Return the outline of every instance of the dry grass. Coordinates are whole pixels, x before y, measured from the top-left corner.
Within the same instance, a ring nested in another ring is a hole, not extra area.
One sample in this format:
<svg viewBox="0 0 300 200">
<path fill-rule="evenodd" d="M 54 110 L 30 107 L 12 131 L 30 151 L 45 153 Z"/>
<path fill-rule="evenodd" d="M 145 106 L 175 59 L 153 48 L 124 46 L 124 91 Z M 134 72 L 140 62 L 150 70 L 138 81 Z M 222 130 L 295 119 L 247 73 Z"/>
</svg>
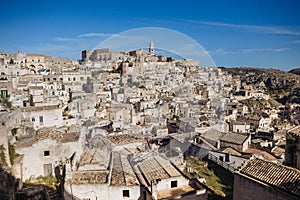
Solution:
<svg viewBox="0 0 300 200">
<path fill-rule="evenodd" d="M 209 189 L 209 199 L 231 199 L 232 195 L 232 185 L 231 181 L 232 177 L 228 177 L 228 173 L 223 173 L 225 172 L 218 173 L 219 169 L 214 169 L 216 166 L 213 165 L 211 166 L 206 162 L 201 161 L 198 157 L 187 157 L 186 160 L 186 168 L 183 172 L 190 178 L 205 178 L 205 183 L 204 183 Z M 187 167 L 192 167 L 190 168 L 194 171 L 191 173 L 187 172 Z"/>
</svg>

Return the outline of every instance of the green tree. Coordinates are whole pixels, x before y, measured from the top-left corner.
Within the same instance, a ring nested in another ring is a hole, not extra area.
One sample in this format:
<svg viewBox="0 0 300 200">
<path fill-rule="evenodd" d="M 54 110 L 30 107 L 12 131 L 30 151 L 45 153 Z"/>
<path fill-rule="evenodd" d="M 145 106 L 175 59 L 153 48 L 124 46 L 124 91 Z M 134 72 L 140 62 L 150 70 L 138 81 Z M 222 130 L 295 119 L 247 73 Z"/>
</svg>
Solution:
<svg viewBox="0 0 300 200">
<path fill-rule="evenodd" d="M 20 155 L 16 153 L 15 150 L 14 146 L 13 145 L 9 143 L 9 147 L 8 145 L 9 149 L 9 154 L 11 165 L 14 165 L 14 159 Z"/>
<path fill-rule="evenodd" d="M 1 145 L 0 146 L 0 160 L 4 165 L 8 165 L 7 164 L 5 156 L 5 149 L 3 144 Z"/>
</svg>

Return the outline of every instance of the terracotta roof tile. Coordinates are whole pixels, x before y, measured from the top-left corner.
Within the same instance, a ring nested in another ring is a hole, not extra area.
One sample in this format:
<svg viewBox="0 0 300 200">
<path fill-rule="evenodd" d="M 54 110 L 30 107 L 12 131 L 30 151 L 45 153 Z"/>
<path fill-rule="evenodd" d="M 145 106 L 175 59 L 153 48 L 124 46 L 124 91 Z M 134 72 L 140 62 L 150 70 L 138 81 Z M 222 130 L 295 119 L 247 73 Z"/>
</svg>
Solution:
<svg viewBox="0 0 300 200">
<path fill-rule="evenodd" d="M 116 186 L 124 185 L 122 186 L 129 185 L 138 185 L 139 183 L 135 174 L 126 156 L 119 154 L 121 153 L 113 152 L 113 159 L 111 177 L 111 185 L 118 185 Z"/>
<path fill-rule="evenodd" d="M 100 171 L 78 171 L 74 172 L 71 179 L 70 179 L 66 181 L 72 184 L 102 184 L 107 183 L 109 171 L 107 170 L 104 170 Z"/>
<path fill-rule="evenodd" d="M 247 135 L 239 133 L 227 132 L 229 133 L 227 133 L 219 139 L 222 141 L 223 141 L 236 144 L 241 144 L 250 136 L 248 135 Z"/>
<path fill-rule="evenodd" d="M 173 165 L 168 161 L 163 159 L 163 158 L 157 156 L 155 157 L 150 157 L 144 160 L 137 165 L 139 171 L 138 174 L 143 175 L 149 186 L 152 182 L 156 182 L 157 180 L 164 179 L 172 177 L 181 176 L 177 169 L 175 169 Z"/>
<path fill-rule="evenodd" d="M 274 186 L 286 191 L 294 194 L 300 196 L 300 170 L 299 170 L 282 165 L 267 161 L 262 160 L 255 158 L 257 159 L 249 160 L 239 171 L 239 173 L 250 177 L 269 185 Z"/>
</svg>

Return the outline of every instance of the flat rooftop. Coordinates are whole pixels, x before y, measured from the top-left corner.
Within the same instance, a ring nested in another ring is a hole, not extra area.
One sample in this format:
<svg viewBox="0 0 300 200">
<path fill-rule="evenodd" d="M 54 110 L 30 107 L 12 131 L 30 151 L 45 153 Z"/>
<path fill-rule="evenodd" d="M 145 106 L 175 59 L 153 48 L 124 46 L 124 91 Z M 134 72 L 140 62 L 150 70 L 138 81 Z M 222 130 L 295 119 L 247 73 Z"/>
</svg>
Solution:
<svg viewBox="0 0 300 200">
<path fill-rule="evenodd" d="M 201 195 L 205 194 L 206 190 L 205 188 L 204 188 L 199 184 L 193 181 L 188 185 L 187 185 L 180 187 L 173 188 L 165 190 L 159 190 L 157 193 L 157 199 L 171 199 L 178 197 L 185 196 L 193 194 L 194 195 Z"/>
</svg>

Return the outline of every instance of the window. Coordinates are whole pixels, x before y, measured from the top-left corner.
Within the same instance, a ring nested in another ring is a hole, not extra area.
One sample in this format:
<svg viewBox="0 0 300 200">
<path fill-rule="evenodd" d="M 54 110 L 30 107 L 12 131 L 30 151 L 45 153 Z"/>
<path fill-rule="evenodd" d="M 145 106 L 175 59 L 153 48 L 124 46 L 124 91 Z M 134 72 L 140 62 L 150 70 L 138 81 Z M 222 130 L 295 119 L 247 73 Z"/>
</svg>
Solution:
<svg viewBox="0 0 300 200">
<path fill-rule="evenodd" d="M 130 197 L 129 190 L 123 190 L 123 197 Z"/>
<path fill-rule="evenodd" d="M 177 180 L 173 181 L 171 181 L 171 188 L 173 188 L 177 187 Z"/>
<path fill-rule="evenodd" d="M 225 155 L 225 162 L 229 162 L 229 154 L 227 152 Z"/>
<path fill-rule="evenodd" d="M 224 161 L 224 157 L 223 156 L 219 156 L 219 160 L 223 162 Z"/>
<path fill-rule="evenodd" d="M 32 117 L 31 121 L 34 122 L 35 122 L 35 117 Z"/>
<path fill-rule="evenodd" d="M 41 122 L 42 124 L 43 120 L 43 116 L 39 116 L 39 122 Z"/>
<path fill-rule="evenodd" d="M 51 151 L 48 150 L 44 151 L 44 156 L 50 156 L 50 152 Z"/>
<path fill-rule="evenodd" d="M 8 91 L 6 90 L 1 90 L 1 93 L 2 97 L 7 97 L 8 95 Z"/>
</svg>

